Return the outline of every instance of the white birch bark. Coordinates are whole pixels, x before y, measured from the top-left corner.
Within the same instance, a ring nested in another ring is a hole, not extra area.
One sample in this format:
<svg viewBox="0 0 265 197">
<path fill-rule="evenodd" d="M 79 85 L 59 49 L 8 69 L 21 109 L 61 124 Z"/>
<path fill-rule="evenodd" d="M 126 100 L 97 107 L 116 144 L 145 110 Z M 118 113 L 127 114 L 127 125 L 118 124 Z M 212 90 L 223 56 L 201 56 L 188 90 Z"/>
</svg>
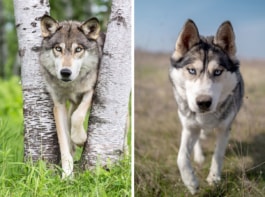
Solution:
<svg viewBox="0 0 265 197">
<path fill-rule="evenodd" d="M 108 26 L 101 64 L 91 111 L 89 121 L 88 134 L 88 138 L 84 148 L 81 160 L 81 164 L 83 168 L 89 168 L 96 165 L 98 161 L 101 166 L 105 166 L 109 162 L 113 163 L 119 159 L 121 154 L 125 151 L 124 148 L 127 142 L 126 135 L 126 125 L 128 110 L 129 97 L 131 89 L 131 0 L 113 0 L 112 5 L 110 18 Z"/>
<path fill-rule="evenodd" d="M 31 159 L 35 161 L 42 159 L 46 160 L 52 163 L 58 163 L 60 156 L 54 120 L 52 111 L 53 105 L 49 95 L 45 89 L 45 85 L 40 72 L 39 57 L 39 49 L 41 44 L 40 19 L 45 13 L 48 14 L 50 9 L 48 0 L 32 0 L 28 1 L 22 0 L 13 0 L 15 13 L 16 25 L 19 47 L 19 55 L 21 60 L 22 78 L 22 85 L 24 105 L 23 107 L 24 117 L 24 152 L 25 160 Z"/>
</svg>

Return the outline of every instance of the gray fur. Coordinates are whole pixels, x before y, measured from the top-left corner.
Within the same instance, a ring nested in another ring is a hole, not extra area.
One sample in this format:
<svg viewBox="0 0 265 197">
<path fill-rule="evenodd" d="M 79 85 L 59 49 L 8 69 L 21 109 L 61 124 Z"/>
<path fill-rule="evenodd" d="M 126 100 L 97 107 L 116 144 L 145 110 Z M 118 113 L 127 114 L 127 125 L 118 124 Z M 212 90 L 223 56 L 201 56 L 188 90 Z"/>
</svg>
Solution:
<svg viewBox="0 0 265 197">
<path fill-rule="evenodd" d="M 97 78 L 100 61 L 102 56 L 102 52 L 105 36 L 100 30 L 99 23 L 96 18 L 92 18 L 82 23 L 75 21 L 68 21 L 58 22 L 49 16 L 46 15 L 41 18 L 41 27 L 43 39 L 39 58 L 41 66 L 41 70 L 45 80 L 47 89 L 51 96 L 54 103 L 54 116 L 56 124 L 57 134 L 60 146 L 63 174 L 63 178 L 73 175 L 73 163 L 74 145 L 83 146 L 87 138 L 87 133 L 83 126 L 87 112 L 91 105 L 92 99 Z M 71 102 L 69 108 L 67 106 L 67 101 Z"/>
</svg>

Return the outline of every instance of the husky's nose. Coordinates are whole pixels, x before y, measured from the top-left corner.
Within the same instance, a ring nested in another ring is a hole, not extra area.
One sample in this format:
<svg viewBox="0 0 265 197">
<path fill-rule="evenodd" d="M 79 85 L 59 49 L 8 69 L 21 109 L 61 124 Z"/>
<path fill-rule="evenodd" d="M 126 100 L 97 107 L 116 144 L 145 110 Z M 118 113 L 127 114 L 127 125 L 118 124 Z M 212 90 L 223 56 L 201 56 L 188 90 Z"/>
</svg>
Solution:
<svg viewBox="0 0 265 197">
<path fill-rule="evenodd" d="M 62 75 L 62 80 L 65 81 L 69 81 L 69 77 L 70 77 L 72 73 L 70 69 L 63 69 L 60 71 L 61 77 Z"/>
<path fill-rule="evenodd" d="M 206 95 L 201 95 L 196 98 L 196 102 L 200 110 L 204 111 L 208 111 L 212 103 L 212 98 L 210 96 Z"/>
</svg>

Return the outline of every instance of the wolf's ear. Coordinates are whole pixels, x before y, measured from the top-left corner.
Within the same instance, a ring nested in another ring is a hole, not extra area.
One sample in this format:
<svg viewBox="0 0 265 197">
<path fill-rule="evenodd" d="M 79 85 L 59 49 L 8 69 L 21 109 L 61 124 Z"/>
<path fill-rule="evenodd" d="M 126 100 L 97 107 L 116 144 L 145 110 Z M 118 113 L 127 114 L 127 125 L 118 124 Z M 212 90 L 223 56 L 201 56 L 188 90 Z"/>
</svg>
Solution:
<svg viewBox="0 0 265 197">
<path fill-rule="evenodd" d="M 235 35 L 231 24 L 229 21 L 225 21 L 225 22 L 221 24 L 217 31 L 216 35 L 214 38 L 214 44 L 218 45 L 219 46 L 226 52 L 230 55 L 233 56 L 236 54 L 235 37 Z"/>
<path fill-rule="evenodd" d="M 199 33 L 197 27 L 194 22 L 190 19 L 184 24 L 184 26 L 177 39 L 175 47 L 175 55 L 173 54 L 174 55 L 176 59 L 184 55 L 189 49 L 200 41 L 200 38 Z"/>
<path fill-rule="evenodd" d="M 84 33 L 88 38 L 96 40 L 98 38 L 100 30 L 100 27 L 99 22 L 97 18 L 94 17 L 86 21 L 82 24 L 80 28 L 81 28 Z"/>
<path fill-rule="evenodd" d="M 47 15 L 44 15 L 41 19 L 41 31 L 42 35 L 44 38 L 49 36 L 56 32 L 57 28 L 58 30 L 59 25 L 57 21 L 51 17 Z"/>
</svg>

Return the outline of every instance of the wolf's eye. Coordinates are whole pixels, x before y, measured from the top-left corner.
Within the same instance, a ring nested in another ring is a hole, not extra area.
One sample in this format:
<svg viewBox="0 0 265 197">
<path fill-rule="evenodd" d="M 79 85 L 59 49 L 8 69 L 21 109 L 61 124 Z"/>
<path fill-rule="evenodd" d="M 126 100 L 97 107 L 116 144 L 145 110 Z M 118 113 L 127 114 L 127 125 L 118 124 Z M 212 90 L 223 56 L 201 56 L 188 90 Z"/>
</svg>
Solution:
<svg viewBox="0 0 265 197">
<path fill-rule="evenodd" d="M 222 74 L 223 70 L 219 69 L 214 70 L 214 74 L 213 72 L 214 76 L 220 76 Z"/>
<path fill-rule="evenodd" d="M 55 46 L 54 49 L 58 52 L 62 52 L 62 48 L 59 46 Z"/>
<path fill-rule="evenodd" d="M 196 75 L 196 70 L 193 68 L 188 68 L 188 72 L 192 75 Z"/>
<path fill-rule="evenodd" d="M 82 51 L 84 49 L 80 47 L 76 47 L 78 48 L 75 48 L 75 53 L 78 53 Z"/>
</svg>

